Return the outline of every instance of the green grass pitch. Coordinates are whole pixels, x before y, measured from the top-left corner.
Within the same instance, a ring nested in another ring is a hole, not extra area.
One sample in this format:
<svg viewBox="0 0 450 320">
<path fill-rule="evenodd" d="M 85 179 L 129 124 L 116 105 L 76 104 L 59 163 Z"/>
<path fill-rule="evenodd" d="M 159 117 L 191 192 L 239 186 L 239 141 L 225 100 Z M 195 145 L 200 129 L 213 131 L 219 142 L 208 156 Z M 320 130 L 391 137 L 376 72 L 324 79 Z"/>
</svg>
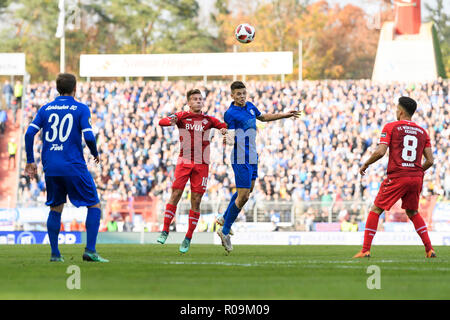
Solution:
<svg viewBox="0 0 450 320">
<path fill-rule="evenodd" d="M 174 300 L 260 300 L 345 299 L 450 299 L 450 247 L 435 247 L 438 257 L 426 260 L 422 246 L 376 246 L 372 248 L 372 258 L 363 260 L 350 258 L 359 250 L 360 246 L 277 246 L 235 245 L 233 252 L 228 256 L 220 245 L 202 245 L 193 243 L 189 252 L 183 255 L 178 252 L 178 245 L 105 245 L 97 245 L 97 251 L 111 262 L 106 264 L 82 262 L 83 245 L 61 245 L 60 250 L 65 259 L 64 263 L 49 263 L 50 249 L 48 245 L 3 245 L 0 249 L 0 280 L 1 286 L 0 299 L 143 299 Z M 72 274 L 67 272 L 70 265 L 78 266 L 80 271 L 80 289 L 68 289 L 67 282 Z M 374 273 L 367 273 L 372 265 L 379 267 L 380 289 L 368 289 L 367 281 Z"/>
</svg>

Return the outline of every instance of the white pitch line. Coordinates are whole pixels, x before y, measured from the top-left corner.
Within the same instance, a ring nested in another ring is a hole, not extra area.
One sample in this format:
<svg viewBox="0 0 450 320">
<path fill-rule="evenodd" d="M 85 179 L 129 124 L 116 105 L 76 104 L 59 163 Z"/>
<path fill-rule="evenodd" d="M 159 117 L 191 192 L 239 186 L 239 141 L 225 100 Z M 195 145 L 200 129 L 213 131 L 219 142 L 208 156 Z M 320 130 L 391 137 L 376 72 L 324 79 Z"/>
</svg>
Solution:
<svg viewBox="0 0 450 320">
<path fill-rule="evenodd" d="M 193 262 L 177 261 L 172 261 L 168 262 L 161 262 L 162 264 L 185 265 L 219 265 L 228 266 L 251 267 L 260 267 L 266 265 L 283 265 L 289 267 L 297 267 L 301 266 L 303 268 L 328 268 L 330 267 L 320 266 L 320 264 L 326 263 L 331 264 L 342 263 L 352 264 L 356 263 L 352 261 L 336 262 L 328 261 L 324 262 L 320 261 L 292 261 L 270 262 L 268 261 L 264 262 L 244 263 L 222 262 L 199 262 L 191 261 Z M 446 272 L 450 271 L 450 268 L 442 268 L 440 267 L 436 268 L 422 267 L 424 268 L 410 267 L 400 267 L 382 266 L 381 269 L 384 270 L 393 270 L 416 271 L 444 271 Z M 338 265 L 333 266 L 333 268 L 344 269 L 366 269 L 367 265 L 353 265 L 352 266 Z M 378 263 L 375 260 L 374 263 Z"/>
</svg>

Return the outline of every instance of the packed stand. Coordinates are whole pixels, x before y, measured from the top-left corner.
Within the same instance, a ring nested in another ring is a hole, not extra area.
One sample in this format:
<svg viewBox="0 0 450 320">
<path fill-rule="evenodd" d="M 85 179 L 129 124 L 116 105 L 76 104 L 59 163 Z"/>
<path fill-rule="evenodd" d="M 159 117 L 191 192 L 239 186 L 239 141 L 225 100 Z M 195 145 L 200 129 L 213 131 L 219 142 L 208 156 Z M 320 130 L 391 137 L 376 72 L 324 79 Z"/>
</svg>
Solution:
<svg viewBox="0 0 450 320">
<path fill-rule="evenodd" d="M 383 125 L 395 120 L 394 98 L 405 95 L 415 98 L 419 107 L 412 120 L 429 131 L 436 163 L 425 175 L 423 194 L 450 198 L 450 119 L 449 80 L 442 80 L 431 83 L 378 85 L 368 80 L 331 81 L 304 81 L 298 86 L 297 82 L 246 82 L 248 97 L 263 113 L 282 112 L 293 109 L 305 110 L 302 119 L 289 119 L 268 123 L 258 122 L 257 142 L 259 157 L 259 177 L 249 205 L 266 201 L 293 201 L 301 204 L 320 203 L 312 209 L 305 207 L 305 219 L 327 220 L 327 210 L 331 204 L 351 202 L 349 209 L 356 215 L 365 209 L 356 203 L 370 203 L 374 198 L 385 174 L 387 157 L 370 167 L 366 176 L 359 175 L 360 165 L 375 148 Z M 186 110 L 185 92 L 194 87 L 200 88 L 206 95 L 204 112 L 221 120 L 230 103 L 230 82 L 210 82 L 205 86 L 203 82 L 86 82 L 78 84 L 76 99 L 90 106 L 93 126 L 102 163 L 98 167 L 91 160 L 87 161 L 102 200 L 113 198 L 126 200 L 134 196 L 153 195 L 165 203 L 168 199 L 178 152 L 178 130 L 174 128 L 162 128 L 157 124 L 160 118 L 181 110 Z M 229 149 L 224 150 L 220 135 L 216 131 L 211 144 L 211 157 L 210 176 L 204 200 L 229 200 L 235 179 L 229 163 Z M 29 124 L 40 106 L 57 97 L 54 81 L 29 85 L 25 108 L 26 113 L 25 125 Z M 19 186 L 22 202 L 45 201 L 44 185 L 41 165 L 36 181 L 22 176 Z M 40 141 L 36 138 L 35 155 L 40 166 Z M 86 159 L 93 159 L 86 147 Z"/>
</svg>

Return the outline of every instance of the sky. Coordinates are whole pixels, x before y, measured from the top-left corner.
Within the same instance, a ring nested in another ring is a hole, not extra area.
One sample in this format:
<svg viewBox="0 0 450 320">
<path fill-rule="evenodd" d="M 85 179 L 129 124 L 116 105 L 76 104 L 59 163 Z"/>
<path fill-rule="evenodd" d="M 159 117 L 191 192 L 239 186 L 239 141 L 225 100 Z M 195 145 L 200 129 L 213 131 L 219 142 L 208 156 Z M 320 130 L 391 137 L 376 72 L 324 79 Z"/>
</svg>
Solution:
<svg viewBox="0 0 450 320">
<path fill-rule="evenodd" d="M 331 4 L 339 4 L 340 6 L 344 6 L 347 4 L 352 4 L 363 8 L 366 12 L 371 13 L 377 12 L 379 9 L 379 3 L 382 1 L 374 0 L 326 0 Z M 209 15 L 209 11 L 213 10 L 215 1 L 213 0 L 197 0 L 201 8 L 201 15 L 204 15 L 206 19 Z M 434 7 L 437 0 L 421 0 L 421 9 L 422 19 L 428 16 L 428 12 L 425 7 L 425 3 L 429 4 Z M 450 2 L 448 1 L 444 1 L 444 10 L 450 14 Z M 238 5 L 241 0 L 230 0 L 230 5 L 232 8 Z M 255 2 L 272 1 L 270 0 L 252 0 Z M 315 2 L 319 0 L 313 0 L 310 2 Z"/>
</svg>

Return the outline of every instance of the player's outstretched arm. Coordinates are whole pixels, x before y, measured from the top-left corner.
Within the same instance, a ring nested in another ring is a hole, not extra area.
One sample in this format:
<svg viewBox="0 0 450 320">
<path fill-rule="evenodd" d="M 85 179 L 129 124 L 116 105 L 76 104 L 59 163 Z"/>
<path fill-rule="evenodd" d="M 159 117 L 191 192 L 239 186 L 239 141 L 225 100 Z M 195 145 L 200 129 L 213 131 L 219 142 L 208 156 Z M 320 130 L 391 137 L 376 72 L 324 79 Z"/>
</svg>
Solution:
<svg viewBox="0 0 450 320">
<path fill-rule="evenodd" d="M 27 159 L 27 163 L 25 169 L 25 175 L 32 177 L 37 174 L 37 167 L 34 161 L 34 149 L 33 151 L 34 143 L 34 139 L 35 135 L 39 132 L 40 129 L 35 125 L 30 125 L 27 130 L 25 134 L 25 147 Z"/>
<path fill-rule="evenodd" d="M 302 111 L 294 110 L 292 110 L 286 113 L 270 114 L 263 114 L 256 118 L 259 120 L 263 122 L 268 122 L 277 120 L 281 119 L 290 118 L 292 117 L 297 118 L 301 116 Z"/>
<path fill-rule="evenodd" d="M 423 163 L 422 167 L 424 171 L 428 170 L 434 163 L 434 159 L 431 147 L 426 147 L 424 150 L 423 154 L 425 158 L 425 162 Z"/>
<path fill-rule="evenodd" d="M 363 165 L 360 170 L 360 174 L 365 176 L 365 172 L 368 167 L 380 159 L 386 154 L 388 148 L 389 147 L 385 144 L 379 143 L 381 144 L 378 144 L 377 148 L 370 157 Z"/>
</svg>

